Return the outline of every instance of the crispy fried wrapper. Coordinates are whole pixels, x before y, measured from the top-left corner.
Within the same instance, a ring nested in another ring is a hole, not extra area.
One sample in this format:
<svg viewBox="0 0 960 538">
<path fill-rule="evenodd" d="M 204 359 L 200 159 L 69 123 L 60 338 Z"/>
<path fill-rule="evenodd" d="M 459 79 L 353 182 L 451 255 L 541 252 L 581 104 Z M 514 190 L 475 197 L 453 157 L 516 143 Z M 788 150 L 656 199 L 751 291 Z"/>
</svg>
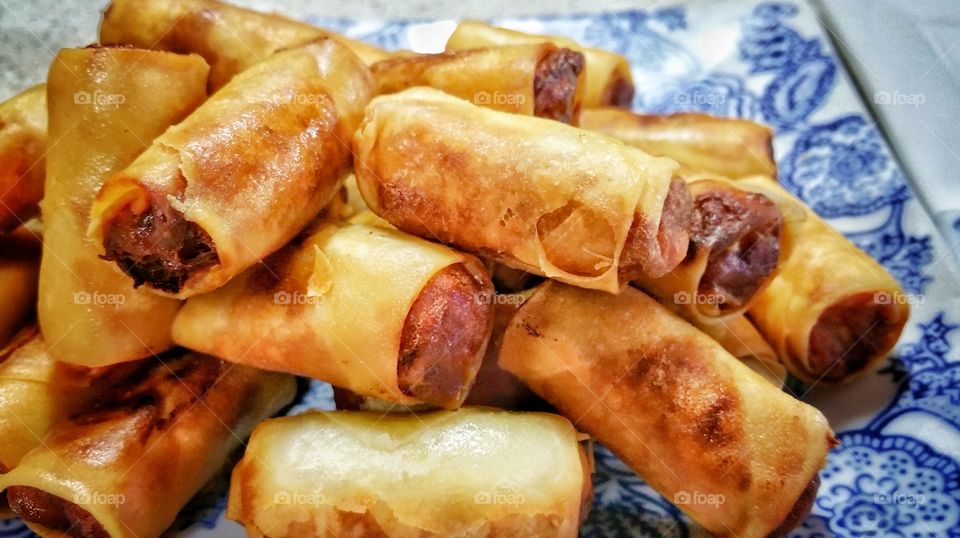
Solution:
<svg viewBox="0 0 960 538">
<path fill-rule="evenodd" d="M 822 413 L 784 393 L 725 351 L 719 344 L 639 291 L 629 287 L 616 297 L 550 282 L 541 286 L 515 316 L 503 339 L 499 362 L 586 432 L 617 454 L 648 483 L 708 531 L 721 536 L 765 536 L 774 532 L 784 532 L 799 523 L 809 510 L 819 471 L 836 440 Z"/>
<path fill-rule="evenodd" d="M 44 155 L 46 150 L 47 125 L 46 88 L 42 83 L 23 91 L 0 104 L 0 235 L 13 230 L 38 213 L 38 204 L 44 193 L 45 165 Z"/>
<path fill-rule="evenodd" d="M 251 537 L 345 536 L 438 537 L 455 536 L 516 536 L 577 537 L 580 522 L 589 509 L 591 468 L 577 432 L 566 418 L 544 413 L 513 413 L 484 408 L 465 408 L 455 412 L 441 411 L 417 416 L 338 411 L 314 412 L 267 421 L 255 430 L 243 459 L 234 470 L 226 516 L 243 524 Z M 321 447 L 317 450 L 290 450 L 290 447 Z"/>
<path fill-rule="evenodd" d="M 685 183 L 672 175 L 677 165 L 672 160 L 654 157 L 605 136 L 584 131 L 553 121 L 490 110 L 428 88 L 414 88 L 395 94 L 375 98 L 368 107 L 366 119 L 354 138 L 355 172 L 359 189 L 369 208 L 399 229 L 452 245 L 506 265 L 580 286 L 616 293 L 636 274 L 661 276 L 678 264 L 686 253 L 691 204 Z"/>
</svg>

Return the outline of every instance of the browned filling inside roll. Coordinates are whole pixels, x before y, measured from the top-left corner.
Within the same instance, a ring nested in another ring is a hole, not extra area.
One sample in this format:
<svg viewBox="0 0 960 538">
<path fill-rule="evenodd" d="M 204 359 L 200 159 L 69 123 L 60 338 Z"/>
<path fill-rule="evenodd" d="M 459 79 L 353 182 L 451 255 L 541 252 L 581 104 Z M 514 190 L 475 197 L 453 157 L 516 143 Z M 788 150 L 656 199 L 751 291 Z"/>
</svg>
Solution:
<svg viewBox="0 0 960 538">
<path fill-rule="evenodd" d="M 457 408 L 469 390 L 483 355 L 492 327 L 493 312 L 490 298 L 494 295 L 492 283 L 482 270 L 472 272 L 463 264 L 455 264 L 436 274 L 426 285 L 407 314 L 402 333 L 397 371 L 400 389 L 405 393 L 442 408 Z"/>
<path fill-rule="evenodd" d="M 868 291 L 849 296 L 835 303 L 821 313 L 809 336 L 808 369 L 812 375 L 830 381 L 838 381 L 867 366 L 878 353 L 883 353 L 894 344 L 905 321 L 899 314 L 896 306 L 888 303 L 879 303 L 875 300 L 876 292 Z"/>
<path fill-rule="evenodd" d="M 722 190 L 716 189 L 699 194 L 694 201 L 693 222 L 690 239 L 698 248 L 710 249 L 707 264 L 699 283 L 698 294 L 711 299 L 706 304 L 716 305 L 721 312 L 743 307 L 763 286 L 775 271 L 780 255 L 780 238 L 782 230 L 782 216 L 775 203 L 761 194 L 735 190 Z"/>
<path fill-rule="evenodd" d="M 785 536 L 807 518 L 811 511 L 820 485 L 820 476 L 815 474 L 793 506 L 779 526 L 768 534 L 768 538 L 772 538 Z"/>
<path fill-rule="evenodd" d="M 7 489 L 7 496 L 10 507 L 16 515 L 27 522 L 42 526 L 47 529 L 61 533 L 67 536 L 79 538 L 109 538 L 109 535 L 99 522 L 87 511 L 76 504 L 36 488 L 24 486 L 12 486 Z"/>
<path fill-rule="evenodd" d="M 570 124 L 578 116 L 580 104 L 579 100 L 575 99 L 579 75 L 583 70 L 585 63 L 584 56 L 580 53 L 564 48 L 559 48 L 548 51 L 540 60 L 536 68 L 534 82 L 535 116 L 556 120 Z"/>
<path fill-rule="evenodd" d="M 603 92 L 601 106 L 611 106 L 623 108 L 630 108 L 635 93 L 635 89 L 632 83 L 618 70 L 612 74 Z"/>
<path fill-rule="evenodd" d="M 693 204 L 688 188 L 683 180 L 675 177 L 671 181 L 654 241 L 652 228 L 649 224 L 649 220 L 638 214 L 634 218 L 621 254 L 619 274 L 626 280 L 630 280 L 642 274 L 655 278 L 662 276 L 678 265 L 686 255 L 690 238 L 690 226 L 693 209 Z M 658 252 L 652 252 L 652 245 L 656 245 Z"/>
<path fill-rule="evenodd" d="M 181 212 L 171 206 L 166 200 L 155 197 L 147 210 L 138 215 L 126 208 L 105 226 L 104 234 L 105 260 L 115 261 L 126 274 L 133 278 L 135 288 L 147 282 L 156 289 L 174 293 L 179 292 L 187 278 L 196 271 L 218 264 L 219 260 L 213 241 L 207 233 L 196 224 L 186 220 Z"/>
</svg>

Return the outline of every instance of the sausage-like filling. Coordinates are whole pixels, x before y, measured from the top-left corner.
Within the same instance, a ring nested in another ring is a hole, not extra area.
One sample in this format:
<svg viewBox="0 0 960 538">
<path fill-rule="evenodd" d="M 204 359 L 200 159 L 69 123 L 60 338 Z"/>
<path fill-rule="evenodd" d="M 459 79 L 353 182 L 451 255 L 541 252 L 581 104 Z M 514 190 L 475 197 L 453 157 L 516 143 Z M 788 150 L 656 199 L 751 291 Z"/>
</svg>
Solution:
<svg viewBox="0 0 960 538">
<path fill-rule="evenodd" d="M 605 88 L 603 94 L 601 106 L 610 106 L 624 108 L 631 108 L 633 99 L 635 93 L 635 89 L 632 83 L 624 77 L 620 71 L 614 71 Z"/>
<path fill-rule="evenodd" d="M 652 237 L 652 231 L 646 219 L 636 214 L 627 236 L 626 242 L 621 253 L 619 273 L 629 281 L 642 273 L 654 278 L 662 276 L 679 264 L 686 255 L 690 238 L 690 226 L 693 209 L 693 203 L 685 182 L 679 178 L 673 178 L 665 200 L 655 241 Z M 651 245 L 656 245 L 659 252 L 651 252 Z"/>
<path fill-rule="evenodd" d="M 455 264 L 435 275 L 423 289 L 408 313 L 403 327 L 398 364 L 399 387 L 405 393 L 440 408 L 457 408 L 464 399 L 472 384 L 484 352 L 492 327 L 493 314 L 492 307 L 493 285 L 484 271 L 471 272 L 464 264 Z"/>
<path fill-rule="evenodd" d="M 194 272 L 220 263 L 212 238 L 196 224 L 186 220 L 181 212 L 170 206 L 168 202 L 155 198 L 147 211 L 137 215 L 126 209 L 108 224 L 104 234 L 105 260 L 115 261 L 124 272 L 134 279 L 134 286 L 138 287 L 146 282 L 157 289 L 173 293 L 179 292 L 187 278 Z"/>
<path fill-rule="evenodd" d="M 768 534 L 768 538 L 776 538 L 785 536 L 807 518 L 811 511 L 820 485 L 820 480 L 819 475 L 815 475 L 808 484 L 787 515 L 777 528 Z"/>
<path fill-rule="evenodd" d="M 721 312 L 742 307 L 759 291 L 772 275 L 779 259 L 782 216 L 775 203 L 761 194 L 732 190 L 710 190 L 697 196 L 694 202 L 694 215 L 691 240 L 697 247 L 709 249 L 707 265 L 699 283 L 698 294 L 712 298 L 708 304 L 716 305 Z"/>
<path fill-rule="evenodd" d="M 580 53 L 564 48 L 559 48 L 550 51 L 541 58 L 535 71 L 534 84 L 535 116 L 560 121 L 568 124 L 572 123 L 579 113 L 580 102 L 575 98 L 579 77 L 585 65 L 584 56 Z"/>
<path fill-rule="evenodd" d="M 828 381 L 839 381 L 867 366 L 878 353 L 883 353 L 893 345 L 905 320 L 901 318 L 895 305 L 878 303 L 875 299 L 875 292 L 870 291 L 852 295 L 832 305 L 821 313 L 809 336 L 808 368 L 812 375 Z"/>
<path fill-rule="evenodd" d="M 7 496 L 10 507 L 20 518 L 27 522 L 42 526 L 53 531 L 57 531 L 71 537 L 82 538 L 109 538 L 109 535 L 98 521 L 87 511 L 76 504 L 36 488 L 24 486 L 12 486 L 7 489 Z"/>
</svg>

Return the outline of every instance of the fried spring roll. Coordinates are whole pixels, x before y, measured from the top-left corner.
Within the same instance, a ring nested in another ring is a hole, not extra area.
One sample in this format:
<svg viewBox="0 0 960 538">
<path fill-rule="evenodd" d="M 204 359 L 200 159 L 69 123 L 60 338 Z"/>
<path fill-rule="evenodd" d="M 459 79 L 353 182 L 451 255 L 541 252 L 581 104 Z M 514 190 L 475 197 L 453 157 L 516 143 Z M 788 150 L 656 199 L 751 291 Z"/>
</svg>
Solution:
<svg viewBox="0 0 960 538">
<path fill-rule="evenodd" d="M 497 27 L 476 21 L 464 21 L 459 23 L 445 46 L 448 51 L 469 49 L 516 44 L 549 42 L 561 47 L 582 53 L 586 59 L 583 102 L 583 108 L 608 106 L 623 107 L 630 107 L 634 94 L 634 87 L 628 61 L 621 55 L 606 50 L 584 47 L 569 39 L 563 37 L 529 34 Z"/>
<path fill-rule="evenodd" d="M 294 398 L 296 385 L 294 377 L 226 363 L 210 357 L 189 353 L 174 357 L 148 359 L 130 382 L 122 385 L 96 405 L 57 424 L 45 438 L 44 445 L 29 452 L 12 471 L 0 477 L 0 490 L 5 489 L 10 507 L 33 530 L 44 536 L 125 537 L 157 537 L 172 523 L 181 507 L 221 468 L 230 454 L 260 421 L 270 417 Z"/>
<path fill-rule="evenodd" d="M 286 248 L 217 291 L 190 299 L 174 321 L 173 336 L 178 344 L 229 360 L 316 378 L 358 393 L 405 405 L 426 403 L 445 408 L 458 408 L 471 387 L 491 331 L 492 308 L 485 296 L 492 295 L 492 283 L 477 259 L 391 229 L 357 224 L 325 224 L 305 239 Z"/>
<path fill-rule="evenodd" d="M 720 319 L 706 323 L 692 324 L 718 342 L 725 350 L 777 387 L 782 387 L 786 382 L 788 373 L 772 346 L 768 343 L 745 315 L 741 315 L 732 318 Z"/>
<path fill-rule="evenodd" d="M 430 86 L 479 105 L 506 112 L 530 115 L 576 124 L 582 100 L 584 56 L 580 53 L 548 43 L 494 47 L 388 59 L 370 66 L 379 95 L 393 93 L 415 86 Z"/>
<path fill-rule="evenodd" d="M 591 488 L 588 460 L 571 423 L 559 416 L 541 413 L 512 413 L 480 408 L 465 408 L 455 412 L 442 411 L 418 416 L 335 411 L 310 413 L 267 421 L 256 429 L 232 477 L 226 517 L 243 523 L 250 536 L 279 538 L 309 536 L 385 536 L 396 537 L 499 536 L 577 537 L 579 524 L 589 508 Z M 315 451 L 293 450 L 289 447 L 323 447 Z"/>
<path fill-rule="evenodd" d="M 718 535 L 759 537 L 786 531 L 798 524 L 809 510 L 818 484 L 817 474 L 836 440 L 822 413 L 779 390 L 726 352 L 720 345 L 636 289 L 630 288 L 615 296 L 549 282 L 540 287 L 515 316 L 504 337 L 499 362 L 566 416 L 575 419 L 575 425 L 611 449 L 648 483 L 708 531 Z"/>
<path fill-rule="evenodd" d="M 137 47 L 199 54 L 211 64 L 209 84 L 211 92 L 221 88 L 235 75 L 268 58 L 276 52 L 322 38 L 331 38 L 350 49 L 368 65 L 389 57 L 390 53 L 368 44 L 347 38 L 341 35 L 272 13 L 262 13 L 234 6 L 214 0 L 114 0 L 105 11 L 100 28 L 100 42 L 109 45 L 132 45 Z"/>
<path fill-rule="evenodd" d="M 743 314 L 759 292 L 765 288 L 788 257 L 800 224 L 793 219 L 799 210 L 791 201 L 771 189 L 728 180 L 711 178 L 687 181 L 694 204 L 690 236 L 690 246 L 685 258 L 679 265 L 660 278 L 640 277 L 634 282 L 662 302 L 673 305 L 685 312 L 686 319 L 707 324 L 718 317 L 732 317 Z"/>
<path fill-rule="evenodd" d="M 798 233 L 792 255 L 769 285 L 750 306 L 749 315 L 760 331 L 773 346 L 792 375 L 806 382 L 840 382 L 869 370 L 880 362 L 896 343 L 909 316 L 908 298 L 901 286 L 881 265 L 857 247 L 769 177 L 755 176 L 739 182 L 766 186 L 791 198 L 807 214 Z"/>
<path fill-rule="evenodd" d="M 0 238 L 0 299 L 0 346 L 4 345 L 34 314 L 36 305 L 41 248 L 41 241 L 27 228 L 20 228 L 10 234 Z"/>
<path fill-rule="evenodd" d="M 57 143 L 47 154 L 46 194 L 42 203 L 45 238 L 40 273 L 38 319 L 52 355 L 57 359 L 93 367 L 137 359 L 172 347 L 169 329 L 180 303 L 132 288 L 129 280 L 100 258 L 100 247 L 86 235 L 91 205 L 99 189 L 110 175 L 130 164 L 156 136 L 185 117 L 206 98 L 207 65 L 201 57 L 126 48 L 62 49 L 51 66 L 48 80 L 49 134 Z"/>
<path fill-rule="evenodd" d="M 92 208 L 90 233 L 106 249 L 105 259 L 112 260 L 139 285 L 146 283 L 152 291 L 180 298 L 211 291 L 290 241 L 336 194 L 351 163 L 350 140 L 372 91 L 369 71 L 348 48 L 326 39 L 282 52 L 238 75 L 182 122 L 161 135 L 136 161 L 105 183 Z"/>
<path fill-rule="evenodd" d="M 680 263 L 687 250 L 691 204 L 686 184 L 673 175 L 676 164 L 671 159 L 655 158 L 610 138 L 544 119 L 489 110 L 429 88 L 414 88 L 392 95 L 376 97 L 369 105 L 364 123 L 355 135 L 356 177 L 361 194 L 372 210 L 403 231 L 447 243 L 509 266 L 579 286 L 616 292 L 638 275 L 661 276 Z"/>
<path fill-rule="evenodd" d="M 25 454 L 42 443 L 44 436 L 57 423 L 84 407 L 114 382 L 122 378 L 136 363 L 93 369 L 72 365 L 54 360 L 47 351 L 47 347 L 35 324 L 22 329 L 0 353 L 0 440 L 0 474 L 14 468 Z"/>
<path fill-rule="evenodd" d="M 28 89 L 0 104 L 0 234 L 11 231 L 30 218 L 37 214 L 39 201 L 43 196 L 45 172 L 44 154 L 46 150 L 47 126 L 46 87 L 41 84 Z"/>
<path fill-rule="evenodd" d="M 674 158 L 682 167 L 732 178 L 737 178 L 757 174 L 776 175 L 776 164 L 773 157 L 772 141 L 773 131 L 767 127 L 747 120 L 717 117 L 699 113 L 681 113 L 670 115 L 655 115 L 639 114 L 616 108 L 583 109 L 579 124 L 582 128 L 600 132 L 619 139 L 652 154 Z"/>
</svg>

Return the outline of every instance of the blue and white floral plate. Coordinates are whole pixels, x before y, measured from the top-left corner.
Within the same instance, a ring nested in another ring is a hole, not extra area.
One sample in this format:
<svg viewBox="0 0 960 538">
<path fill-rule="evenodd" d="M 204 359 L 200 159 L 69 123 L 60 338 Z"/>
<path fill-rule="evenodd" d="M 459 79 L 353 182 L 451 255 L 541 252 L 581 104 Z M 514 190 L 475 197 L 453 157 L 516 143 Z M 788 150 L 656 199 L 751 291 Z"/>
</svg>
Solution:
<svg viewBox="0 0 960 538">
<path fill-rule="evenodd" d="M 889 269 L 910 295 L 913 315 L 895 352 L 878 372 L 847 387 L 794 389 L 827 415 L 843 444 L 831 453 L 812 514 L 792 536 L 960 537 L 960 297 L 958 270 L 946 244 L 915 197 L 813 11 L 805 3 L 744 1 L 715 5 L 697 4 L 584 16 L 565 16 L 493 21 L 520 30 L 566 35 L 582 43 L 617 51 L 629 57 L 637 87 L 634 109 L 660 113 L 695 110 L 758 121 L 776 128 L 775 150 L 782 182 Z M 604 448 L 597 446 L 596 503 L 581 533 L 585 536 L 690 536 L 702 532 Z M 422 52 L 438 52 L 455 25 L 454 21 L 356 22 L 302 12 L 302 18 L 388 48 L 409 48 Z M 243 528 L 224 518 L 226 483 L 224 478 L 208 487 L 185 509 L 175 534 L 196 537 L 243 536 Z M 317 382 L 291 412 L 333 407 L 331 387 Z M 17 521 L 0 522 L 0 538 L 32 535 Z"/>
</svg>

